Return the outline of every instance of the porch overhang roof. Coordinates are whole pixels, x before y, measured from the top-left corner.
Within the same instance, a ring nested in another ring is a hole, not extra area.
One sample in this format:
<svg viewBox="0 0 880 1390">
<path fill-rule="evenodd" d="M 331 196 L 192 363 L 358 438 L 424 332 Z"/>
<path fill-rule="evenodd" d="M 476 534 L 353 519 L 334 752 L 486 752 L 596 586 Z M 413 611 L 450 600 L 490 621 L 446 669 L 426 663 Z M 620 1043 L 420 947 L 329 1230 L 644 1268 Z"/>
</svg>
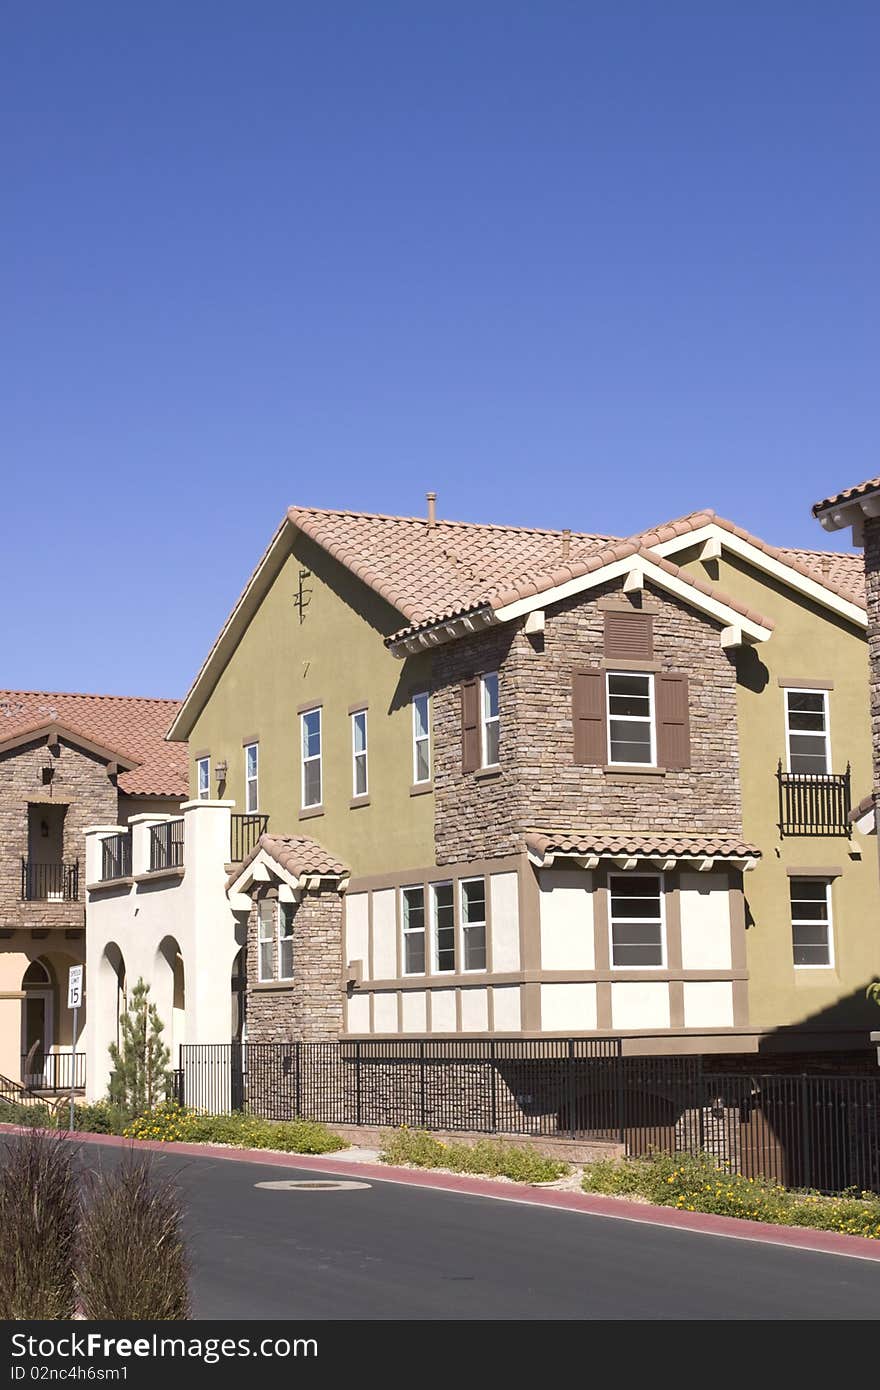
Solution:
<svg viewBox="0 0 880 1390">
<path fill-rule="evenodd" d="M 724 865 L 746 872 L 754 868 L 761 855 L 760 848 L 732 838 L 667 834 L 650 834 L 577 831 L 552 832 L 534 830 L 525 835 L 530 861 L 539 867 L 548 867 L 558 860 L 576 863 L 587 869 L 597 868 L 600 863 L 609 863 L 620 869 L 631 869 L 643 865 L 671 869 L 689 863 L 702 872 Z"/>
</svg>

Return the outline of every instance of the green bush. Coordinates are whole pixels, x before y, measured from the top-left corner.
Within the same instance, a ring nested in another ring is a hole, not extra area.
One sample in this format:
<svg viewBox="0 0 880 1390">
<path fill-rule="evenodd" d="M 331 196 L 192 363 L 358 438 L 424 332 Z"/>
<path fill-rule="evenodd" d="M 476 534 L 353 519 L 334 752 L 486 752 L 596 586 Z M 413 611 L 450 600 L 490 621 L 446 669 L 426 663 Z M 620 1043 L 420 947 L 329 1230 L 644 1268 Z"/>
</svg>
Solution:
<svg viewBox="0 0 880 1390">
<path fill-rule="evenodd" d="M 40 1103 L 28 1105 L 17 1102 L 2 1100 L 0 1104 L 0 1122 L 7 1123 L 39 1129 L 52 1129 L 56 1127 L 56 1116 L 47 1104 Z"/>
<path fill-rule="evenodd" d="M 530 1183 L 550 1182 L 569 1174 L 569 1164 L 543 1156 L 530 1148 L 518 1147 L 501 1140 L 483 1139 L 471 1144 L 460 1142 L 444 1142 L 426 1131 L 411 1130 L 405 1126 L 382 1135 L 381 1161 L 390 1164 L 411 1165 L 423 1168 L 443 1168 L 456 1172 L 506 1177 L 514 1181 Z"/>
<path fill-rule="evenodd" d="M 131 1122 L 131 1114 L 126 1108 L 108 1100 L 92 1103 L 76 1103 L 74 1111 L 74 1130 L 93 1133 L 121 1135 Z M 59 1121 L 65 1127 L 70 1123 L 67 1107 L 60 1112 Z"/>
<path fill-rule="evenodd" d="M 776 1224 L 784 1224 L 880 1238 L 880 1196 L 868 1193 L 848 1193 L 831 1197 L 812 1191 L 789 1190 L 767 1179 L 745 1177 L 723 1168 L 712 1155 L 655 1154 L 645 1158 L 621 1161 L 605 1160 L 585 1166 L 582 1190 L 613 1195 L 642 1197 L 653 1203 L 678 1209 L 744 1218 Z"/>
<path fill-rule="evenodd" d="M 245 1148 L 268 1149 L 309 1154 L 329 1153 L 347 1147 L 347 1143 L 321 1123 L 302 1119 L 282 1122 L 267 1120 L 241 1112 L 214 1116 L 192 1111 L 170 1102 L 134 1120 L 122 1130 L 130 1138 L 197 1143 L 213 1143 Z"/>
</svg>

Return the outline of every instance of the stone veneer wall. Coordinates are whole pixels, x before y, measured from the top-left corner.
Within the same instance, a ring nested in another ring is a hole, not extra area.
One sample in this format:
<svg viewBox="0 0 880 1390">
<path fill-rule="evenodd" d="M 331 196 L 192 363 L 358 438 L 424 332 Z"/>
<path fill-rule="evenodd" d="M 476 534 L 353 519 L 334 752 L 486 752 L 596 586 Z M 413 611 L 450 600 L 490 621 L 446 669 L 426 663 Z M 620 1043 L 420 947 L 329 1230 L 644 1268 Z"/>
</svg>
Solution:
<svg viewBox="0 0 880 1390">
<path fill-rule="evenodd" d="M 85 828 L 95 824 L 116 824 L 118 809 L 117 788 L 107 775 L 106 765 L 89 753 L 61 741 L 57 757 L 52 757 L 45 741 L 20 746 L 0 756 L 0 928 L 82 927 L 84 919 L 85 881 Z M 65 805 L 63 856 L 65 862 L 80 861 L 80 902 L 21 902 L 21 859 L 28 857 L 28 802 Z M 43 785 L 41 771 L 50 761 L 55 769 L 51 784 Z"/>
<path fill-rule="evenodd" d="M 306 893 L 295 908 L 293 920 L 293 960 L 294 978 L 290 983 L 265 983 L 258 980 L 257 896 L 249 914 L 247 942 L 247 1041 L 256 1043 L 294 1040 L 325 1041 L 338 1038 L 343 1028 L 342 958 L 342 899 L 335 890 Z"/>
<path fill-rule="evenodd" d="M 864 557 L 868 622 L 867 636 L 868 640 L 870 678 L 870 706 L 873 758 L 873 788 L 875 796 L 880 795 L 880 518 L 866 517 L 864 523 Z"/>
<path fill-rule="evenodd" d="M 654 615 L 654 660 L 663 670 L 688 672 L 689 683 L 691 767 L 657 776 L 614 774 L 573 763 L 572 680 L 573 671 L 601 664 L 604 642 L 603 598 L 623 599 L 620 580 L 584 596 L 576 596 L 547 610 L 544 637 L 527 638 L 522 622 L 439 647 L 434 654 L 433 732 L 434 736 L 435 835 L 438 864 L 508 854 L 519 848 L 522 828 L 585 828 L 621 831 L 742 834 L 735 666 L 720 645 L 720 626 L 671 596 L 644 589 L 642 609 Z M 473 673 L 500 670 L 501 773 L 488 778 L 461 772 L 460 682 Z"/>
</svg>

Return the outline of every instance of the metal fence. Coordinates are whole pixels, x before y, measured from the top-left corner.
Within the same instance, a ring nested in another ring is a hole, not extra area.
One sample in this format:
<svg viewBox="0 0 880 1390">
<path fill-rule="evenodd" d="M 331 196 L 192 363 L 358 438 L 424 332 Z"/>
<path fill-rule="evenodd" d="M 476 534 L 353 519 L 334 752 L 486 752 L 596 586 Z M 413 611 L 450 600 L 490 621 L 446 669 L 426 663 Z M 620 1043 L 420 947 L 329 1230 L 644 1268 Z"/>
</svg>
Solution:
<svg viewBox="0 0 880 1390">
<path fill-rule="evenodd" d="M 184 822 L 182 817 L 150 826 L 150 871 L 182 866 L 184 851 Z"/>
<path fill-rule="evenodd" d="M 53 1091 L 85 1090 L 86 1053 L 64 1051 L 56 1053 L 43 1053 L 32 1056 L 21 1055 L 21 1074 L 23 1084 L 31 1089 Z"/>
<path fill-rule="evenodd" d="M 269 819 L 268 815 L 256 813 L 243 814 L 233 813 L 230 818 L 230 853 L 229 858 L 231 863 L 239 863 L 248 857 L 258 842 L 262 834 L 266 832 Z"/>
<path fill-rule="evenodd" d="M 852 824 L 849 818 L 851 806 L 851 769 L 849 763 L 844 774 L 797 774 L 785 772 L 780 759 L 777 771 L 780 834 L 784 836 L 852 836 Z"/>
<path fill-rule="evenodd" d="M 655 1150 L 688 1153 L 709 1152 L 732 1171 L 831 1192 L 853 1187 L 880 1192 L 880 1076 L 756 1075 L 705 1072 L 700 1057 L 623 1057 L 617 1038 L 527 1040 L 277 1043 L 182 1046 L 176 1082 L 178 1099 L 195 1108 L 217 1114 L 243 1108 L 267 1118 L 286 1119 L 301 1116 L 327 1123 L 472 1131 L 489 1134 L 548 1136 L 612 1141 L 633 1157 Z"/>
</svg>

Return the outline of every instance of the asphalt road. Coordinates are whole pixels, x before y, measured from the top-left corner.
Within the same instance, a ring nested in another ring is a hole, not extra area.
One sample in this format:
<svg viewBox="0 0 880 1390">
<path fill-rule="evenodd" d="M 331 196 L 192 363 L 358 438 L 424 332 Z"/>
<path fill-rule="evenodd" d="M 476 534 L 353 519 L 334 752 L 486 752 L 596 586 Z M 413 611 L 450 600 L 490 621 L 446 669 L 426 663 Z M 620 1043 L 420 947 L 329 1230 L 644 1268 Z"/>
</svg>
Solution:
<svg viewBox="0 0 880 1390">
<path fill-rule="evenodd" d="M 276 1191 L 255 1187 L 261 1181 L 325 1180 L 331 1175 L 242 1162 L 162 1154 L 155 1159 L 163 1174 L 174 1175 L 186 1205 L 194 1279 L 194 1317 L 210 1319 L 876 1319 L 880 1305 L 880 1263 L 689 1233 L 606 1218 L 379 1182 L 355 1191 Z M 92 1167 L 118 1163 L 121 1151 L 84 1145 L 80 1157 Z M 357 1176 L 340 1163 L 339 1178 L 352 1182 Z"/>
</svg>

